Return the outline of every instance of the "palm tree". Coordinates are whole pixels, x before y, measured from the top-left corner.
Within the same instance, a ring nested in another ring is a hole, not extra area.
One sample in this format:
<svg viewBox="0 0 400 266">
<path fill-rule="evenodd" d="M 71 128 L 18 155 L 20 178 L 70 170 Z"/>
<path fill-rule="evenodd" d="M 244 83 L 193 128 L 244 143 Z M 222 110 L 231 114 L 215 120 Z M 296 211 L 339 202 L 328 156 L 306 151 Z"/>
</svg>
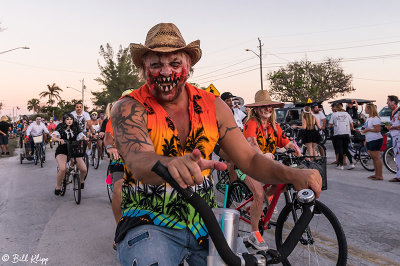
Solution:
<svg viewBox="0 0 400 266">
<path fill-rule="evenodd" d="M 62 89 L 58 87 L 54 82 L 52 85 L 47 85 L 47 89 L 49 90 L 41 92 L 39 95 L 41 98 L 46 97 L 50 98 L 49 99 L 48 102 L 51 107 L 57 99 L 59 102 L 61 99 L 59 93 L 63 91 Z"/>
<path fill-rule="evenodd" d="M 40 111 L 40 100 L 35 98 L 32 98 L 32 99 L 28 101 L 27 106 L 28 111 L 29 111 L 33 110 L 36 114 L 37 113 Z"/>
</svg>

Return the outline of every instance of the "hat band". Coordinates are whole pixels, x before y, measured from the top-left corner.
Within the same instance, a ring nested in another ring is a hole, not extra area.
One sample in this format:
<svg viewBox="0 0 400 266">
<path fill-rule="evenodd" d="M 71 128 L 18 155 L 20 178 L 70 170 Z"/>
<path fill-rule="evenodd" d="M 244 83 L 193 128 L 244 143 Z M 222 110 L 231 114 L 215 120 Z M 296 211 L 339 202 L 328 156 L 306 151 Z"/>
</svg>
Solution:
<svg viewBox="0 0 400 266">
<path fill-rule="evenodd" d="M 156 45 L 147 46 L 151 49 L 166 47 L 173 48 L 182 48 L 185 46 L 170 44 L 154 44 Z"/>
</svg>

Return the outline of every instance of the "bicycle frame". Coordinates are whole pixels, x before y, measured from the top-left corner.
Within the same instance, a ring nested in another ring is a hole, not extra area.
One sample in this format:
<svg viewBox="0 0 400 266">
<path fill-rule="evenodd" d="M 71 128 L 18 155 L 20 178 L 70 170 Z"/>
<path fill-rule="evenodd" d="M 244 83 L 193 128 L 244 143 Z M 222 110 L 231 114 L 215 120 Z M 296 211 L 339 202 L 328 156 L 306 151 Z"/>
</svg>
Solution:
<svg viewBox="0 0 400 266">
<path fill-rule="evenodd" d="M 283 184 L 278 184 L 277 187 L 276 191 L 270 204 L 267 213 L 263 216 L 261 217 L 262 227 L 263 225 L 263 230 L 265 230 L 269 229 L 270 221 L 271 218 L 274 210 L 276 206 L 282 191 L 285 187 L 287 185 Z M 240 210 L 254 199 L 254 196 L 251 196 L 250 198 L 243 203 L 234 209 L 240 212 Z M 289 194 L 284 196 L 287 204 L 291 202 L 291 197 L 289 193 L 287 192 L 283 192 Z M 238 218 L 249 224 L 252 222 L 248 219 L 242 216 Z M 266 183 L 263 187 L 264 191 L 270 186 L 272 185 Z"/>
</svg>

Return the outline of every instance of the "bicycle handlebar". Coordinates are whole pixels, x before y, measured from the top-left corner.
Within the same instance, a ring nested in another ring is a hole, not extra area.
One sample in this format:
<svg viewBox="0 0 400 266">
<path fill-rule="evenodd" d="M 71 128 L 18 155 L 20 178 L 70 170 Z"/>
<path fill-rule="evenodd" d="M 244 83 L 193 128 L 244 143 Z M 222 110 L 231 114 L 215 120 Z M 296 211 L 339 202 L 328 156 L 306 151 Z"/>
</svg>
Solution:
<svg viewBox="0 0 400 266">
<path fill-rule="evenodd" d="M 167 167 L 158 160 L 151 170 L 157 174 L 166 182 L 183 195 L 187 202 L 191 204 L 196 209 L 203 220 L 206 226 L 210 236 L 219 254 L 225 263 L 229 265 L 243 265 L 242 262 L 244 262 L 246 266 L 260 265 L 260 262 L 266 265 L 280 263 L 282 258 L 286 258 L 294 249 L 311 220 L 313 215 L 314 200 L 302 203 L 302 214 L 296 223 L 283 244 L 279 252 L 274 250 L 270 250 L 258 252 L 259 256 L 245 253 L 240 257 L 235 254 L 228 245 L 214 214 L 203 198 L 202 198 L 189 187 L 184 189 L 173 179 L 169 172 Z M 308 192 L 302 192 L 303 190 L 298 193 L 299 199 L 306 195 L 309 196 Z M 265 257 L 265 261 L 260 260 Z"/>
</svg>

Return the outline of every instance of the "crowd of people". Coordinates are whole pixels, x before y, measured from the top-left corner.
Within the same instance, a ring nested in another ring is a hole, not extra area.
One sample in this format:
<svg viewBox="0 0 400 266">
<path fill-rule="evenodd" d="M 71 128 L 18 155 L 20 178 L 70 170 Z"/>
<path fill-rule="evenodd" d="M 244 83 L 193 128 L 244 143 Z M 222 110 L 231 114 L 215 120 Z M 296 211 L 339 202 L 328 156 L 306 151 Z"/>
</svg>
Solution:
<svg viewBox="0 0 400 266">
<path fill-rule="evenodd" d="M 303 154 L 295 142 L 286 137 L 276 119 L 275 109 L 283 107 L 284 103 L 272 101 L 266 89 L 256 92 L 254 103 L 245 104 L 242 98 L 226 92 L 219 97 L 191 85 L 186 81 L 192 72 L 192 67 L 200 60 L 202 53 L 199 40 L 186 44 L 177 26 L 170 23 L 160 23 L 149 30 L 144 45 L 134 43 L 130 45 L 132 59 L 145 83 L 140 89 L 126 91 L 119 100 L 109 105 L 105 115 L 84 112 L 82 103 L 77 103 L 73 112 L 65 114 L 59 123 L 52 120 L 46 125 L 39 116 L 34 122 L 23 121 L 17 125 L 21 131 L 32 136 L 49 134 L 59 144 L 55 153 L 58 169 L 55 194 L 61 195 L 61 182 L 65 172 L 68 153 L 66 141 L 96 138 L 100 149 L 104 146 L 116 165 L 120 166 L 123 176 L 114 183 L 112 209 L 117 224 L 114 245 L 117 250 L 118 258 L 122 265 L 148 265 L 160 262 L 169 265 L 178 265 L 185 258 L 190 265 L 206 265 L 208 236 L 207 230 L 198 212 L 173 189 L 151 170 L 154 164 L 159 161 L 168 167 L 170 174 L 182 188 L 193 187 L 207 202 L 210 207 L 216 207 L 213 191 L 212 169 L 223 171 L 227 168 L 232 181 L 240 178 L 254 194 L 254 200 L 250 208 L 251 220 L 251 232 L 246 239 L 255 249 L 264 250 L 269 248 L 258 230 L 258 222 L 261 217 L 265 193 L 269 196 L 273 194 L 275 185 L 265 192 L 262 184 L 293 184 L 297 190 L 311 187 L 318 198 L 321 191 L 321 176 L 317 170 L 291 168 L 274 161 L 274 154 L 278 148 L 292 149 L 297 157 Z M 333 104 L 329 123 L 317 104 L 311 104 L 303 108 L 301 122 L 297 127 L 303 131 L 302 140 L 311 156 L 316 156 L 316 145 L 322 140 L 319 131 L 333 128 L 333 144 L 337 157 L 335 163 L 338 169 L 344 169 L 346 155 L 349 161 L 348 170 L 355 167 L 347 149 L 354 127 L 353 120 L 358 118 L 358 103 L 354 100 L 344 110 L 342 104 Z M 366 146 L 374 162 L 375 172 L 370 178 L 374 180 L 384 180 L 379 150 L 382 145 L 381 124 L 375 104 L 367 104 L 366 111 L 368 117 L 362 130 L 366 140 Z M 396 159 L 400 163 L 400 115 L 397 96 L 388 96 L 387 104 L 392 111 L 391 123 L 387 127 L 392 135 Z M 13 126 L 0 119 L 0 142 L 3 155 L 8 152 L 6 136 Z M 81 188 L 84 188 L 84 177 L 87 171 L 83 158 L 77 158 L 77 165 L 81 173 Z M 211 159 L 213 151 L 225 160 L 226 164 Z M 391 181 L 400 182 L 400 170 Z M 163 252 L 154 252 L 151 246 L 155 246 Z"/>
</svg>

